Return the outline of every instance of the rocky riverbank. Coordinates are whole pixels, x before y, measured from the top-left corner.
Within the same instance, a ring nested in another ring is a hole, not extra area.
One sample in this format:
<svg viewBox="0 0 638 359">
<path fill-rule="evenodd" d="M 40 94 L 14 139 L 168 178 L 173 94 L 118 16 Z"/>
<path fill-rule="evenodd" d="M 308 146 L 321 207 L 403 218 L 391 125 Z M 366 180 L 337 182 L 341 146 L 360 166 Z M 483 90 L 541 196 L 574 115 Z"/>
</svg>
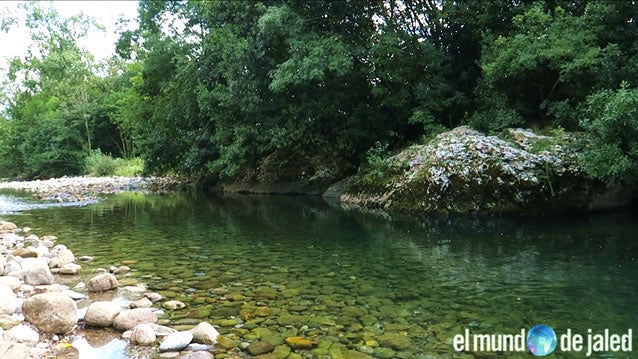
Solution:
<svg viewBox="0 0 638 359">
<path fill-rule="evenodd" d="M 188 330 L 178 330 L 158 324 L 165 312 L 183 307 L 183 303 L 173 300 L 166 300 L 159 294 L 146 291 L 145 285 L 139 283 L 127 286 L 122 283 L 131 268 L 122 265 L 96 269 L 94 273 L 84 274 L 82 265 L 75 262 L 89 262 L 94 258 L 87 256 L 76 258 L 72 251 L 58 243 L 55 236 L 39 236 L 30 233 L 30 228 L 18 228 L 14 223 L 0 221 L 0 338 L 0 357 L 4 359 L 96 357 L 90 353 L 99 354 L 105 358 L 109 347 L 117 347 L 118 341 L 132 353 L 128 357 L 154 357 L 161 353 L 162 357 L 177 357 L 191 359 L 213 358 L 214 353 L 220 358 L 236 356 L 237 344 L 220 335 L 210 323 L 202 322 Z M 112 335 L 113 331 L 120 331 L 122 340 Z M 59 282 L 69 283 L 71 287 Z M 95 329 L 103 331 L 96 334 Z"/>
<path fill-rule="evenodd" d="M 98 194 L 103 194 L 116 193 L 126 191 L 152 191 L 157 192 L 168 191 L 184 187 L 187 185 L 185 180 L 179 178 L 159 177 L 64 177 L 45 180 L 0 182 L 0 189 L 6 189 L 19 190 L 33 192 L 36 199 L 49 201 L 64 202 L 83 202 L 97 199 Z"/>
<path fill-rule="evenodd" d="M 324 197 L 337 199 L 343 207 L 370 208 L 424 215 L 473 214 L 531 214 L 564 211 L 588 211 L 613 209 L 629 205 L 632 200 L 632 187 L 618 183 L 606 183 L 593 179 L 586 174 L 580 163 L 583 140 L 578 134 L 560 132 L 550 135 L 541 135 L 527 129 L 510 129 L 500 137 L 487 135 L 466 127 L 459 128 L 440 134 L 426 144 L 412 146 L 377 163 L 371 164 L 370 168 L 335 184 L 324 193 Z"/>
</svg>

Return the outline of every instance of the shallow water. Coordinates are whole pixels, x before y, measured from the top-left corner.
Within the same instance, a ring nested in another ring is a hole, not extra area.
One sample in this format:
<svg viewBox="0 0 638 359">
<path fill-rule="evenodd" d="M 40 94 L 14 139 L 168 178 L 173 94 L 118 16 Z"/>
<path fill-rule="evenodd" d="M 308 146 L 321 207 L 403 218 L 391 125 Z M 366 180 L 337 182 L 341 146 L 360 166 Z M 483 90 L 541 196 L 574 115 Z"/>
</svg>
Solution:
<svg viewBox="0 0 638 359">
<path fill-rule="evenodd" d="M 297 335 L 320 340 L 319 349 L 297 351 L 310 358 L 323 358 L 333 348 L 360 350 L 379 358 L 530 358 L 530 353 L 509 353 L 455 352 L 452 338 L 469 327 L 470 333 L 515 334 L 540 322 L 552 326 L 559 336 L 569 329 L 586 337 L 589 328 L 595 335 L 608 328 L 610 333 L 626 334 L 629 328 L 638 329 L 638 214 L 629 212 L 572 218 L 534 218 L 477 220 L 460 219 L 442 222 L 389 221 L 375 216 L 339 210 L 320 200 L 299 197 L 257 196 L 208 197 L 183 194 L 154 195 L 129 193 L 112 196 L 99 203 L 81 207 L 34 208 L 2 216 L 41 235 L 54 234 L 78 256 L 95 255 L 95 261 L 84 265 L 85 270 L 124 263 L 133 268 L 128 280 L 145 282 L 150 289 L 187 303 L 187 308 L 167 313 L 166 322 L 180 328 L 188 328 L 205 319 L 224 333 L 240 341 Z M 630 352 L 593 353 L 594 358 L 634 358 L 638 355 Z M 585 352 L 564 352 L 558 347 L 553 358 L 585 358 Z M 638 351 L 637 333 L 633 333 L 633 349 Z"/>
</svg>

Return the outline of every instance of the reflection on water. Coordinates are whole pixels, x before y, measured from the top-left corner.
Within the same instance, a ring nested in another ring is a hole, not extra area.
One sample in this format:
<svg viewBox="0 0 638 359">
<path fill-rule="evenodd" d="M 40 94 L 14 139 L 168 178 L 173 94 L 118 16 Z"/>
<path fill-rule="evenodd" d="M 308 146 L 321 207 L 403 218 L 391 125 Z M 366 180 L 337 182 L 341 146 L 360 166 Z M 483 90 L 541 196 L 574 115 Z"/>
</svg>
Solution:
<svg viewBox="0 0 638 359">
<path fill-rule="evenodd" d="M 124 262 L 133 268 L 129 279 L 145 282 L 151 289 L 189 304 L 185 309 L 170 312 L 166 319 L 177 328 L 188 328 L 202 320 L 211 321 L 222 333 L 240 341 L 252 341 L 266 334 L 279 338 L 300 335 L 320 340 L 320 346 L 306 355 L 321 358 L 337 351 L 359 350 L 380 358 L 482 358 L 482 353 L 454 353 L 450 341 L 467 327 L 476 333 L 517 333 L 538 323 L 548 324 L 560 333 L 568 328 L 585 335 L 588 328 L 624 333 L 638 321 L 638 222 L 633 212 L 576 218 L 538 218 L 478 220 L 464 219 L 427 223 L 391 221 L 336 209 L 315 198 L 250 196 L 205 197 L 183 194 L 151 195 L 125 193 L 86 207 L 33 209 L 8 218 L 33 228 L 37 234 L 55 234 L 78 255 L 97 256 L 91 266 L 108 266 Z M 581 358 L 582 354 L 555 352 L 555 358 Z M 506 354 L 507 358 L 527 358 L 530 354 Z M 628 356 L 606 353 L 606 358 L 624 358 Z"/>
<path fill-rule="evenodd" d="M 19 191 L 2 190 L 0 194 L 0 215 L 13 214 L 33 209 L 38 209 L 58 207 L 77 207 L 96 203 L 98 202 L 94 200 L 78 202 L 65 202 L 61 203 L 55 202 L 45 203 L 33 201 L 27 192 Z"/>
</svg>

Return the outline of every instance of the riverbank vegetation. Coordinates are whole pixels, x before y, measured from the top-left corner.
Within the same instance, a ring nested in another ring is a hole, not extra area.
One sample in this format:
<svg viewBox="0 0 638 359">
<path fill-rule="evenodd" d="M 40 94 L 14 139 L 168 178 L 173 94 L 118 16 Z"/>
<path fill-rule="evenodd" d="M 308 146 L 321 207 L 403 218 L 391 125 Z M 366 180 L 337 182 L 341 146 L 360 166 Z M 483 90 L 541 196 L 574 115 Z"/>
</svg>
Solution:
<svg viewBox="0 0 638 359">
<path fill-rule="evenodd" d="M 272 1 L 157 2 L 139 1 L 138 29 L 121 32 L 116 56 L 100 63 L 78 45 L 78 40 L 99 26 L 85 17 L 63 18 L 42 3 L 25 3 L 26 23 L 35 45 L 25 56 L 11 60 L 1 95 L 5 110 L 0 121 L 0 177 L 48 177 L 82 173 L 96 152 L 122 159 L 140 158 L 147 173 L 184 175 L 203 183 L 253 178 L 271 180 L 299 176 L 340 179 L 361 169 L 371 169 L 367 180 L 384 177 L 384 157 L 425 141 L 442 131 L 464 125 L 495 135 L 513 127 L 529 127 L 541 131 L 585 132 L 584 167 L 592 177 L 617 181 L 635 181 L 637 175 L 638 85 L 638 4 L 622 1 L 526 1 L 514 2 L 425 0 L 309 1 L 276 0 Z M 262 169 L 283 173 L 265 176 Z M 291 167 L 300 171 L 285 177 Z"/>
</svg>

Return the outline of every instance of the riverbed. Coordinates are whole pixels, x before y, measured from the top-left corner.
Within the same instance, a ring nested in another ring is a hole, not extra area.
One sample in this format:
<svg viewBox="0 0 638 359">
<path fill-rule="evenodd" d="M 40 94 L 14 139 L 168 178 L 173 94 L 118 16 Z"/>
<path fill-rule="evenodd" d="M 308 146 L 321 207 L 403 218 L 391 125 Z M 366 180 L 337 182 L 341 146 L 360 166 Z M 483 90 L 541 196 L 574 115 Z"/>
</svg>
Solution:
<svg viewBox="0 0 638 359">
<path fill-rule="evenodd" d="M 568 330 L 587 336 L 588 329 L 623 334 L 638 323 L 638 215 L 632 211 L 576 217 L 476 219 L 456 219 L 441 221 L 389 220 L 368 214 L 345 211 L 313 198 L 277 196 L 210 196 L 175 193 L 122 193 L 80 206 L 30 206 L 24 203 L 19 209 L 4 212 L 0 217 L 32 228 L 35 233 L 55 235 L 78 256 L 88 255 L 96 257 L 84 270 L 123 264 L 132 268 L 126 279 L 131 283 L 141 282 L 166 297 L 187 303 L 184 309 L 168 312 L 163 323 L 179 328 L 189 328 L 205 319 L 240 344 L 268 338 L 281 344 L 286 337 L 298 335 L 318 341 L 319 346 L 311 350 L 293 349 L 307 358 L 325 358 L 333 342 L 375 358 L 495 358 L 494 353 L 456 352 L 453 348 L 454 337 L 468 329 L 473 333 L 514 334 L 540 323 L 553 327 L 559 337 Z M 554 358 L 583 358 L 584 352 L 566 352 L 557 347 Z M 633 353 L 609 352 L 594 354 L 601 358 L 631 358 Z M 528 358 L 530 353 L 506 353 L 506 358 Z"/>
</svg>

